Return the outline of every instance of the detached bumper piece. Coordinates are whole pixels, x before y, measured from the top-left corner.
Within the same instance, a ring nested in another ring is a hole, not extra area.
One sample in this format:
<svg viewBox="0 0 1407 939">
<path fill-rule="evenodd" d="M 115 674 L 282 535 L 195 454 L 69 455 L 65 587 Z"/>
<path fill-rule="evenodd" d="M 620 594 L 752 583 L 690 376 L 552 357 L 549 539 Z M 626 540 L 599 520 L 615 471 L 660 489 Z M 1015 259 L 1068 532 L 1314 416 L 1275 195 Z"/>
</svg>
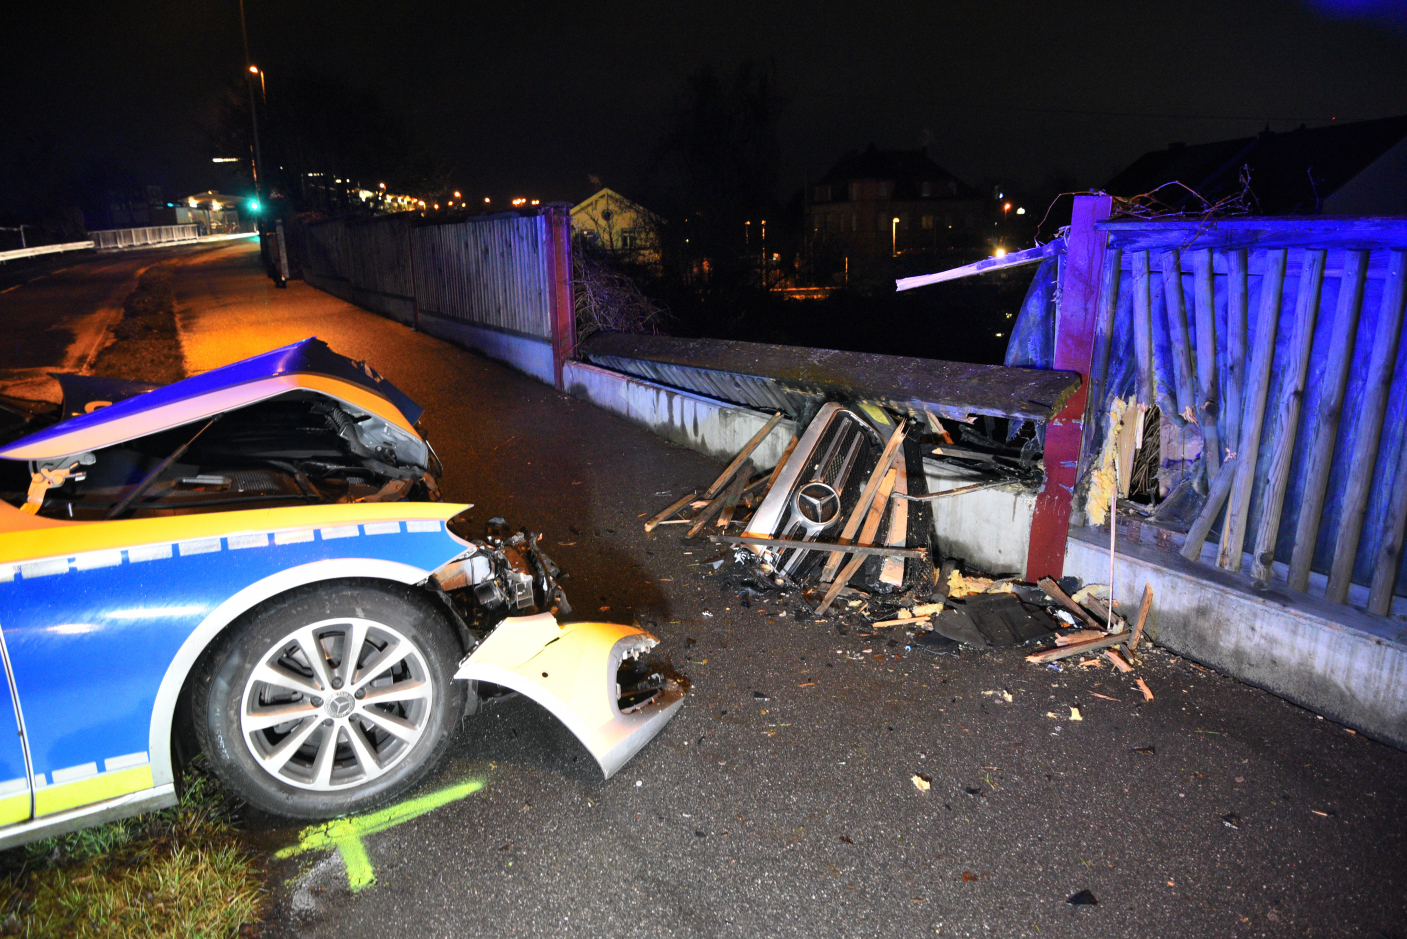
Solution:
<svg viewBox="0 0 1407 939">
<path fill-rule="evenodd" d="M 682 705 L 683 691 L 677 684 L 654 675 L 640 675 L 637 658 L 659 643 L 652 635 L 632 626 L 601 623 L 573 623 L 562 626 L 548 613 L 506 619 L 461 664 L 454 678 L 487 682 L 512 689 L 536 701 L 564 723 L 587 748 L 608 779 L 659 733 Z"/>
</svg>

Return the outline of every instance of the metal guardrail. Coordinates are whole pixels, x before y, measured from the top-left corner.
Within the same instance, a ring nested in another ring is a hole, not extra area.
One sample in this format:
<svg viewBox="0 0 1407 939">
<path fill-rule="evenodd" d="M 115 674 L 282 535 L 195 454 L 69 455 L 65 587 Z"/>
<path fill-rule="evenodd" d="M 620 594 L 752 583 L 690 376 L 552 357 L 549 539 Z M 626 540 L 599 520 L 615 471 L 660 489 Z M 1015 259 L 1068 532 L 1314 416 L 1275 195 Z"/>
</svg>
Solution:
<svg viewBox="0 0 1407 939">
<path fill-rule="evenodd" d="M 4 263 L 9 261 L 70 251 L 90 249 L 94 248 L 94 241 L 85 241 L 30 247 L 0 252 L 0 263 Z"/>
<path fill-rule="evenodd" d="M 183 242 L 195 242 L 199 236 L 199 228 L 195 225 L 165 225 L 89 232 L 93 238 L 93 246 L 99 249 L 123 248 Z"/>
</svg>

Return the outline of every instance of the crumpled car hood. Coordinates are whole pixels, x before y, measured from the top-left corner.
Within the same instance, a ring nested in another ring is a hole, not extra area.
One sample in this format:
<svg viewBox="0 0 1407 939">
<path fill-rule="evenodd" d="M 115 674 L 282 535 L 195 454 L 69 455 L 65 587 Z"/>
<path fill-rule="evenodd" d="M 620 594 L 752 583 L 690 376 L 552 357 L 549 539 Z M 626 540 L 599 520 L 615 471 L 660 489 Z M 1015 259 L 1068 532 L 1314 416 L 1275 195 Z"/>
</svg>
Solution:
<svg viewBox="0 0 1407 939">
<path fill-rule="evenodd" d="M 0 458 L 19 460 L 50 460 L 92 451 L 198 421 L 292 391 L 303 390 L 323 394 L 357 410 L 371 413 L 416 439 L 415 425 L 423 411 L 416 403 L 365 364 L 337 354 L 317 338 L 308 339 L 124 399 L 65 420 L 0 447 Z"/>
</svg>

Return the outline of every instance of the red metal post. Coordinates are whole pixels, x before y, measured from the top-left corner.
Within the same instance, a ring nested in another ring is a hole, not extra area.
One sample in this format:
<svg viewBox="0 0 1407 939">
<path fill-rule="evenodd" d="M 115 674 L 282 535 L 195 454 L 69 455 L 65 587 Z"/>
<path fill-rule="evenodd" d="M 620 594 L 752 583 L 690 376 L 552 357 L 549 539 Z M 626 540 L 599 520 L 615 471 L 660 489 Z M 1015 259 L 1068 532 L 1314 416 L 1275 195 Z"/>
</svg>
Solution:
<svg viewBox="0 0 1407 939">
<path fill-rule="evenodd" d="M 1053 369 L 1078 372 L 1082 379 L 1080 387 L 1046 428 L 1044 455 L 1045 483 L 1036 500 L 1028 550 L 1026 580 L 1033 582 L 1045 576 L 1058 578 L 1062 575 L 1074 486 L 1076 482 L 1094 344 L 1101 276 L 1108 240 L 1107 232 L 1096 231 L 1095 224 L 1109 217 L 1113 200 L 1107 196 L 1080 196 L 1075 198 L 1056 318 Z"/>
<path fill-rule="evenodd" d="M 550 206 L 544 210 L 548 228 L 547 260 L 549 265 L 550 297 L 552 316 L 552 341 L 555 388 L 564 391 L 563 372 L 564 365 L 575 352 L 575 320 L 572 282 L 571 223 L 569 211 Z"/>
</svg>

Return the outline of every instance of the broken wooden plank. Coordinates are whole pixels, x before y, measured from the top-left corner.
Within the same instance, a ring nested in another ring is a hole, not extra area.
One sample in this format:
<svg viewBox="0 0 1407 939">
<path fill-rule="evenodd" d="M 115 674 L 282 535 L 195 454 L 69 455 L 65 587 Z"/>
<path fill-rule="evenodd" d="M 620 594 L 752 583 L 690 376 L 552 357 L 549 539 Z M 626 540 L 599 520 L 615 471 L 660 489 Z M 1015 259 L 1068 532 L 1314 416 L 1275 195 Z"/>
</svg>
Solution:
<svg viewBox="0 0 1407 939">
<path fill-rule="evenodd" d="M 1106 635 L 1101 638 L 1064 646 L 1060 646 L 1027 656 L 1026 661 L 1036 664 L 1044 664 L 1066 658 L 1091 652 L 1097 652 L 1127 642 L 1129 638 L 1127 632 L 1111 635 Z"/>
<path fill-rule="evenodd" d="M 935 436 L 939 438 L 944 444 L 953 444 L 951 436 L 942 425 L 940 419 L 933 414 L 932 410 L 928 408 L 924 408 L 924 413 L 931 430 Z"/>
<path fill-rule="evenodd" d="M 1321 395 L 1315 416 L 1311 423 L 1313 430 L 1304 472 L 1305 480 L 1288 573 L 1288 585 L 1292 590 L 1307 591 L 1323 512 L 1362 309 L 1369 256 L 1367 251 L 1345 251 L 1334 318 L 1331 328 Z"/>
<path fill-rule="evenodd" d="M 733 480 L 729 485 L 723 497 L 723 508 L 716 523 L 718 527 L 725 529 L 732 520 L 747 480 L 751 473 L 747 470 L 751 465 L 750 460 L 735 475 Z"/>
<path fill-rule="evenodd" d="M 1245 392 L 1240 440 L 1237 448 L 1238 460 L 1237 473 L 1232 485 L 1218 558 L 1219 567 L 1235 572 L 1241 569 L 1247 522 L 1274 355 L 1282 295 L 1287 253 L 1285 249 L 1270 249 L 1265 254 L 1266 263 Z"/>
<path fill-rule="evenodd" d="M 1132 667 L 1116 649 L 1106 649 L 1103 653 L 1103 657 L 1107 660 L 1121 673 L 1127 673 L 1133 671 Z"/>
<path fill-rule="evenodd" d="M 822 600 L 814 612 L 818 616 L 823 615 L 829 608 L 831 604 L 841 591 L 841 589 L 856 572 L 865 560 L 864 556 L 856 554 L 844 567 L 834 581 L 829 587 Z"/>
<path fill-rule="evenodd" d="M 649 532 L 662 523 L 680 511 L 692 502 L 698 494 L 696 490 L 688 494 L 648 520 L 645 524 L 645 531 Z"/>
<path fill-rule="evenodd" d="M 950 594 L 950 581 L 952 573 L 956 570 L 956 560 L 950 558 L 943 561 L 940 569 L 935 569 L 935 590 L 940 596 L 947 598 Z"/>
<path fill-rule="evenodd" d="M 895 494 L 894 499 L 917 502 L 930 502 L 949 497 L 997 487 L 1015 482 L 1015 480 L 1003 478 L 986 482 L 953 488 L 923 495 Z"/>
<path fill-rule="evenodd" d="M 1038 586 L 1049 596 L 1065 608 L 1078 619 L 1091 628 L 1104 631 L 1104 625 L 1096 620 L 1093 615 L 1064 592 L 1053 578 L 1045 577 L 1038 582 Z"/>
<path fill-rule="evenodd" d="M 1108 633 L 1103 630 L 1091 629 L 1080 629 L 1069 632 L 1059 633 L 1055 636 L 1056 646 L 1068 646 L 1106 637 Z"/>
<path fill-rule="evenodd" d="M 763 427 L 744 447 L 712 485 L 705 491 L 703 498 L 707 500 L 711 499 L 731 481 L 734 475 L 757 447 L 761 444 L 782 419 L 782 412 L 775 412 Z"/>
<path fill-rule="evenodd" d="M 1163 296 L 1169 331 L 1169 339 L 1173 361 L 1178 416 L 1188 423 L 1196 423 L 1196 397 L 1192 361 L 1192 344 L 1188 323 L 1179 252 L 1175 249 L 1165 253 L 1160 261 L 1163 274 Z"/>
<path fill-rule="evenodd" d="M 1145 701 L 1150 702 L 1154 700 L 1154 696 L 1153 693 L 1143 679 L 1140 677 L 1135 679 L 1135 683 L 1144 696 L 1145 697 Z"/>
<path fill-rule="evenodd" d="M 899 446 L 903 442 L 908 424 L 907 420 L 901 419 L 887 443 L 878 460 L 837 541 L 844 544 L 852 541 L 858 529 L 868 515 L 872 501 L 899 451 Z M 820 577 L 823 582 L 833 578 L 844 554 L 838 552 L 831 552 Z"/>
<path fill-rule="evenodd" d="M 1142 597 L 1138 614 L 1129 645 L 1130 652 L 1135 652 L 1142 638 L 1150 611 L 1153 598 L 1153 591 L 1150 584 L 1146 583 Z"/>
<path fill-rule="evenodd" d="M 794 431 L 781 457 L 775 465 L 767 479 L 766 486 L 763 493 L 764 498 L 770 491 L 796 447 L 799 439 Z"/>
<path fill-rule="evenodd" d="M 1243 415 L 1243 400 L 1245 371 L 1247 364 L 1247 336 L 1249 301 L 1249 273 L 1248 252 L 1244 247 L 1225 252 L 1227 268 L 1227 319 L 1226 366 L 1227 384 L 1223 392 L 1226 414 L 1224 425 L 1226 445 L 1233 448 L 1238 446 Z"/>
<path fill-rule="evenodd" d="M 1291 461 L 1295 450 L 1300 413 L 1320 303 L 1320 295 L 1327 252 L 1323 249 L 1305 249 L 1287 352 L 1289 359 L 1282 370 L 1280 400 L 1272 436 L 1263 500 L 1252 553 L 1252 578 L 1268 585 L 1272 576 L 1285 497 L 1289 483 Z"/>
<path fill-rule="evenodd" d="M 1342 604 L 1347 600 L 1372 481 L 1376 466 L 1384 416 L 1393 376 L 1407 295 L 1407 251 L 1391 251 L 1379 313 L 1372 338 L 1362 397 L 1354 430 L 1348 478 L 1345 484 L 1339 523 L 1325 598 Z"/>
<path fill-rule="evenodd" d="M 927 616 L 909 617 L 875 622 L 871 622 L 869 625 L 874 628 L 885 628 L 893 626 L 912 625 L 926 623 L 930 622 L 931 617 Z"/>
<path fill-rule="evenodd" d="M 1224 455 L 1218 430 L 1219 394 L 1216 329 L 1214 303 L 1214 278 L 1213 261 L 1210 249 L 1200 249 L 1193 253 L 1197 399 L 1197 421 L 1203 434 L 1205 463 L 1208 479 L 1216 479 Z"/>
<path fill-rule="evenodd" d="M 928 407 L 941 417 L 968 420 L 972 414 L 1045 422 L 1060 411 L 1080 387 L 1079 374 L 1067 371 L 961 363 L 911 357 L 734 341 L 616 333 L 602 330 L 577 344 L 578 357 L 594 364 L 654 381 L 661 381 L 661 366 L 673 366 L 668 384 L 714 397 L 726 397 L 740 404 L 761 406 L 774 395 L 804 393 L 848 400 L 861 399 L 904 413 Z M 737 383 L 735 375 L 751 379 Z"/>
<path fill-rule="evenodd" d="M 726 500 L 726 494 L 720 494 L 708 503 L 693 520 L 692 524 L 685 537 L 692 537 L 698 534 L 711 519 L 721 511 Z"/>
<path fill-rule="evenodd" d="M 1197 561 L 1200 557 L 1203 546 L 1217 517 L 1231 490 L 1235 477 L 1239 457 L 1233 455 L 1222 464 L 1219 472 L 1213 481 L 1206 500 L 1200 513 L 1188 531 L 1181 553 L 1188 560 Z"/>
<path fill-rule="evenodd" d="M 888 526 L 885 542 L 887 546 L 898 547 L 906 545 L 908 538 L 908 504 L 906 500 L 907 492 L 907 465 L 901 450 L 896 460 L 896 477 L 893 489 Z M 902 586 L 905 570 L 905 561 L 901 558 L 890 556 L 883 562 L 879 578 L 880 582 L 896 586 Z"/>
<path fill-rule="evenodd" d="M 710 535 L 710 540 L 719 543 L 742 544 L 789 549 L 825 550 L 830 549 L 839 550 L 843 553 L 859 554 L 863 555 L 908 558 L 922 558 L 927 556 L 927 550 L 923 548 L 893 547 L 889 546 L 852 544 L 845 545 L 829 542 L 816 542 L 786 539 L 773 539 L 761 537 Z"/>
<path fill-rule="evenodd" d="M 869 545 L 873 540 L 884 515 L 884 509 L 898 472 L 892 467 L 886 474 L 866 518 L 858 540 L 860 544 Z M 842 570 L 841 576 L 837 577 L 817 611 L 818 615 L 826 610 L 839 592 L 844 587 L 866 559 L 863 555 L 857 555 Z"/>
<path fill-rule="evenodd" d="M 1147 251 L 1137 251 L 1132 255 L 1134 276 L 1132 286 L 1134 349 L 1138 403 L 1146 408 L 1153 408 L 1156 404 L 1153 370 L 1153 328 L 1152 324 L 1150 259 Z"/>
</svg>

